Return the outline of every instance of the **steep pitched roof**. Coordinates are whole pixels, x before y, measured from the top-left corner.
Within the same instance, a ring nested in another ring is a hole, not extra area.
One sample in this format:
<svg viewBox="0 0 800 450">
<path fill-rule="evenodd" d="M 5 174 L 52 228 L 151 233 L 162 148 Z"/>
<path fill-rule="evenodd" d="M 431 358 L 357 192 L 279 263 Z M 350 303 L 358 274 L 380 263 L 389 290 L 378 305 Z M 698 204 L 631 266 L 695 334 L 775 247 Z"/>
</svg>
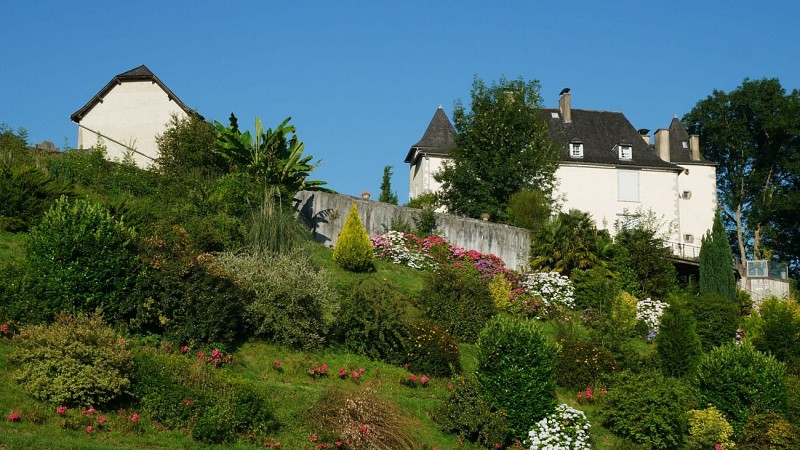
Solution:
<svg viewBox="0 0 800 450">
<path fill-rule="evenodd" d="M 408 163 L 412 163 L 415 158 L 415 153 L 420 150 L 428 154 L 440 155 L 444 156 L 448 155 L 450 150 L 456 147 L 455 137 L 456 133 L 454 128 L 441 106 L 439 106 L 421 139 L 410 148 L 404 162 Z"/>
<path fill-rule="evenodd" d="M 173 101 L 184 110 L 187 114 L 200 115 L 188 107 L 148 68 L 144 65 L 135 68 L 120 74 L 116 76 L 81 108 L 70 116 L 71 120 L 76 123 L 80 122 L 87 113 L 95 106 L 102 101 L 105 96 L 115 87 L 125 82 L 138 81 L 150 81 L 158 85 L 167 94 L 169 99 Z"/>
<path fill-rule="evenodd" d="M 545 109 L 541 111 L 549 120 L 549 132 L 552 138 L 563 144 L 561 161 L 579 164 L 607 164 L 621 167 L 628 166 L 632 168 L 651 168 L 680 171 L 680 167 L 662 160 L 642 138 L 633 126 L 621 112 L 599 111 L 575 109 L 571 110 L 571 123 L 564 123 L 558 109 Z M 583 142 L 583 158 L 572 158 L 569 153 L 568 142 Z M 632 158 L 628 160 L 620 160 L 616 147 L 619 144 L 631 145 L 632 149 Z"/>
<path fill-rule="evenodd" d="M 701 153 L 699 160 L 693 160 L 689 143 L 690 138 L 688 133 L 677 116 L 674 116 L 669 127 L 670 155 L 671 162 L 678 163 L 713 164 L 711 161 L 704 159 Z"/>
</svg>

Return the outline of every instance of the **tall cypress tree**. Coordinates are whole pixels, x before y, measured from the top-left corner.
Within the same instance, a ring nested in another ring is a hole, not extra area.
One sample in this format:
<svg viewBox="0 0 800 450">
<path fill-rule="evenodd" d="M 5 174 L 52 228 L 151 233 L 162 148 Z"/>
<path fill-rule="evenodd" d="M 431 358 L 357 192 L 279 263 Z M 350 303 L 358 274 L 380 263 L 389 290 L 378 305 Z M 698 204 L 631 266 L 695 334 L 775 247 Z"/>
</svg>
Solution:
<svg viewBox="0 0 800 450">
<path fill-rule="evenodd" d="M 723 226 L 721 216 L 717 214 L 711 231 L 706 233 L 702 240 L 699 258 L 700 266 L 700 275 L 699 286 L 701 294 L 716 294 L 736 302 L 736 287 L 733 272 L 733 262 L 732 251 Z"/>
</svg>

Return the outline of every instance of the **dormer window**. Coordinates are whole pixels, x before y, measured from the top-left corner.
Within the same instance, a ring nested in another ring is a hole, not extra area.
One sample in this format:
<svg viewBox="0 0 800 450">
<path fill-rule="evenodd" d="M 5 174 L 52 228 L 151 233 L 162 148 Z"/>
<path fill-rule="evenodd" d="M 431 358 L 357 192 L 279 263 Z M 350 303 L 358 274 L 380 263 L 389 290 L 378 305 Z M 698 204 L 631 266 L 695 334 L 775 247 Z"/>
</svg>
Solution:
<svg viewBox="0 0 800 450">
<path fill-rule="evenodd" d="M 583 158 L 583 143 L 581 142 L 576 141 L 574 142 L 569 142 L 570 157 L 573 158 Z"/>
<path fill-rule="evenodd" d="M 618 151 L 619 159 L 622 160 L 631 160 L 632 158 L 632 146 L 627 144 L 618 144 Z"/>
</svg>

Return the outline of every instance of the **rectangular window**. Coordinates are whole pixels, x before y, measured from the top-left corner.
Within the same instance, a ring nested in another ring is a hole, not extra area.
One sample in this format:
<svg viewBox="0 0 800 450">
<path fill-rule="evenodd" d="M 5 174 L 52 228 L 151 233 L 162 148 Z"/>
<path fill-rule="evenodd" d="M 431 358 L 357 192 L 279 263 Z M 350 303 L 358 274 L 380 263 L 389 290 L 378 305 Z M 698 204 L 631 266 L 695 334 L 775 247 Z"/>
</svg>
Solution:
<svg viewBox="0 0 800 450">
<path fill-rule="evenodd" d="M 571 143 L 570 146 L 570 156 L 573 158 L 582 158 L 583 156 L 583 144 L 581 143 Z"/>
<path fill-rule="evenodd" d="M 619 159 L 624 160 L 631 160 L 632 158 L 632 147 L 628 145 L 620 145 L 619 148 Z"/>
<path fill-rule="evenodd" d="M 618 201 L 639 202 L 639 171 L 623 170 L 618 170 Z"/>
</svg>

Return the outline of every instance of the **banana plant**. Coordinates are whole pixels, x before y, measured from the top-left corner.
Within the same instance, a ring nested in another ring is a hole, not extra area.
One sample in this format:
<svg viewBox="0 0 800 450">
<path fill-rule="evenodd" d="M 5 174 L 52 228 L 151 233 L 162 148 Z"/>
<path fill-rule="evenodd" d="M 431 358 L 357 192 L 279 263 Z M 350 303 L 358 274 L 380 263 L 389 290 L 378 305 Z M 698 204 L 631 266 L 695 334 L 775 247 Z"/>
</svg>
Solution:
<svg viewBox="0 0 800 450">
<path fill-rule="evenodd" d="M 243 133 L 238 129 L 238 121 L 234 114 L 231 114 L 229 127 L 218 122 L 214 123 L 217 133 L 217 147 L 215 151 L 230 162 L 234 166 L 251 174 L 258 180 L 268 185 L 278 187 L 287 194 L 292 195 L 301 190 L 317 190 L 328 191 L 324 186 L 327 182 L 307 179 L 312 171 L 318 167 L 321 162 L 312 163 L 313 156 L 303 156 L 304 144 L 297 138 L 295 126 L 290 124 L 291 117 L 287 118 L 274 129 L 270 128 L 264 130 L 260 118 L 256 117 L 254 135 L 247 131 Z"/>
</svg>

